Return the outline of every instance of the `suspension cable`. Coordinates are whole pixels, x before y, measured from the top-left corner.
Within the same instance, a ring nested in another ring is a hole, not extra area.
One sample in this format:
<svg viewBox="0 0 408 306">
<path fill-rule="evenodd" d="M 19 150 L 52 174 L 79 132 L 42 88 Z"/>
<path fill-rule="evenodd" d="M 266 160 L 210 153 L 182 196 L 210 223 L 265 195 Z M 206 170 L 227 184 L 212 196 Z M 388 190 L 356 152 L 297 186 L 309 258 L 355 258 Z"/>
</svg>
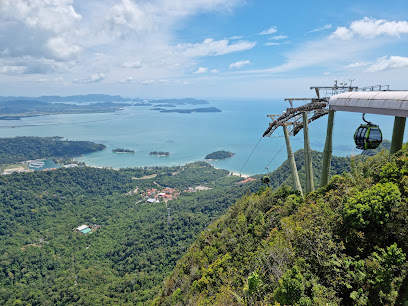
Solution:
<svg viewBox="0 0 408 306">
<path fill-rule="evenodd" d="M 250 154 L 248 158 L 244 164 L 239 172 L 239 173 L 241 177 L 241 173 L 244 168 L 254 152 L 261 141 L 263 137 L 261 136 L 257 143 Z"/>
<path fill-rule="evenodd" d="M 262 171 L 261 174 L 266 170 L 264 169 L 268 169 L 269 166 L 279 154 L 285 146 L 285 144 L 284 144 L 275 155 L 272 159 Z"/>
</svg>

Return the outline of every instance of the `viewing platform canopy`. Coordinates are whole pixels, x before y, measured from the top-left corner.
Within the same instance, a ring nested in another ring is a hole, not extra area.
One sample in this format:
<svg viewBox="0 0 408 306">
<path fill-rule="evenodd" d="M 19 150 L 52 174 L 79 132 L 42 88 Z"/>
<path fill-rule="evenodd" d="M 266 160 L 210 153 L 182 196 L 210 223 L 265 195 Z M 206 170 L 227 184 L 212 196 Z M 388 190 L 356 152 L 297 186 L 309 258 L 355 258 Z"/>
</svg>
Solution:
<svg viewBox="0 0 408 306">
<path fill-rule="evenodd" d="M 408 91 L 390 91 L 351 91 L 331 96 L 329 100 L 329 108 L 336 111 L 341 111 L 387 115 L 399 117 L 408 117 Z"/>
</svg>

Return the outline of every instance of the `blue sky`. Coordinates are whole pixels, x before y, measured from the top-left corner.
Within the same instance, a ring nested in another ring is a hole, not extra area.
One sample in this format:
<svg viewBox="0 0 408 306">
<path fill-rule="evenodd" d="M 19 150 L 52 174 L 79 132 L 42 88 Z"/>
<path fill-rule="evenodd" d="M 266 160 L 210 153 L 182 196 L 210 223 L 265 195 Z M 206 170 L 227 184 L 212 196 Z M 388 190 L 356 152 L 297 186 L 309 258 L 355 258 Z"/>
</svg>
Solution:
<svg viewBox="0 0 408 306">
<path fill-rule="evenodd" d="M 271 98 L 310 95 L 309 86 L 330 85 L 336 79 L 347 82 L 352 78 L 357 86 L 388 84 L 393 89 L 407 89 L 406 78 L 408 71 L 408 5 L 406 1 L 336 1 L 210 0 L 29 0 L 1 0 L 0 5 L 0 80 L 2 95 L 62 95 L 96 93 L 118 94 L 130 97 L 262 98 Z"/>
</svg>

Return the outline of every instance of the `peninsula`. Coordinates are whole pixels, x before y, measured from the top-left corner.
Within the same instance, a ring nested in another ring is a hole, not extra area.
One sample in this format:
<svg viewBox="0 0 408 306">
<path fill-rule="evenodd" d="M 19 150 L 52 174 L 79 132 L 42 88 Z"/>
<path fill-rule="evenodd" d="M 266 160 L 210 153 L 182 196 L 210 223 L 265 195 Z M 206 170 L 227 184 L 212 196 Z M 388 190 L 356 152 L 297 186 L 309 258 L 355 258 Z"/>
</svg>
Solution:
<svg viewBox="0 0 408 306">
<path fill-rule="evenodd" d="M 205 159 L 210 160 L 217 160 L 230 158 L 234 156 L 236 154 L 228 151 L 220 150 L 222 151 L 217 151 L 206 155 Z"/>
<path fill-rule="evenodd" d="M 42 116 L 46 115 L 65 114 L 103 113 L 114 112 L 124 108 L 132 105 L 128 103 L 100 102 L 81 105 L 76 104 L 58 103 L 53 103 L 34 100 L 16 100 L 2 101 L 0 100 L 0 120 L 19 120 L 26 117 Z"/>
</svg>

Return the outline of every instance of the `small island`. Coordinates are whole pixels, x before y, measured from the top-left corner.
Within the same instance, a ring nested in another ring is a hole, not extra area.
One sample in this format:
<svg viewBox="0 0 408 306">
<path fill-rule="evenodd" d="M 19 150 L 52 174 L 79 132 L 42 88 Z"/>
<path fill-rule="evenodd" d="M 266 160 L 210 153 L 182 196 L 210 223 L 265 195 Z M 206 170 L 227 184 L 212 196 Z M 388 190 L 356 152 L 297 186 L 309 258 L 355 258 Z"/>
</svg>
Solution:
<svg viewBox="0 0 408 306">
<path fill-rule="evenodd" d="M 121 148 L 115 148 L 117 149 L 113 149 L 112 152 L 115 153 L 129 153 L 133 154 L 134 152 L 134 150 L 125 149 Z"/>
<path fill-rule="evenodd" d="M 159 151 L 152 151 L 154 152 L 150 152 L 149 155 L 164 156 L 170 156 L 170 153 L 169 152 Z"/>
<path fill-rule="evenodd" d="M 217 151 L 209 154 L 204 158 L 207 160 L 217 160 L 230 158 L 234 156 L 236 154 L 234 153 L 222 150 L 221 151 Z"/>
</svg>

